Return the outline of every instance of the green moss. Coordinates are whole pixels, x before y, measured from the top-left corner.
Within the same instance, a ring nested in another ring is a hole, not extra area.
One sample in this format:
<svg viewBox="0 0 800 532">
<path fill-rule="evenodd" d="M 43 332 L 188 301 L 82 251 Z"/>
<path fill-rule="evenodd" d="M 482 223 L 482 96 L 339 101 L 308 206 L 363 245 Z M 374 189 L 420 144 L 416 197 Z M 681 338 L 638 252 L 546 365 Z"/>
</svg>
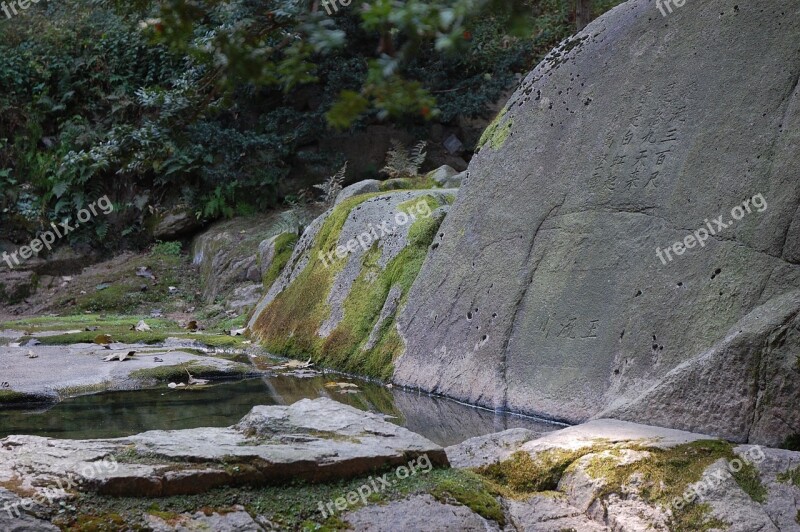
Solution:
<svg viewBox="0 0 800 532">
<path fill-rule="evenodd" d="M 197 361 L 193 361 L 188 363 L 177 365 L 169 365 L 143 369 L 133 371 L 130 375 L 131 378 L 143 380 L 153 380 L 161 382 L 175 382 L 187 380 L 189 376 L 187 370 L 196 378 L 206 378 L 241 377 L 251 373 L 250 367 L 240 364 L 236 365 L 227 369 L 223 369 L 213 366 L 203 366 Z"/>
<path fill-rule="evenodd" d="M 325 517 L 320 511 L 320 502 L 324 505 L 371 483 L 369 475 L 327 483 L 311 484 L 296 482 L 258 488 L 244 486 L 216 488 L 202 494 L 164 497 L 156 500 L 136 497 L 119 498 L 89 493 L 78 494 L 74 506 L 81 509 L 81 515 L 121 515 L 131 530 L 143 525 L 143 516 L 148 513 L 169 518 L 185 513 L 195 513 L 199 508 L 222 509 L 241 504 L 251 516 L 265 516 L 278 530 L 345 530 L 349 527 L 341 520 L 340 512 Z M 477 476 L 465 471 L 449 469 L 434 469 L 427 473 L 420 472 L 371 494 L 368 499 L 370 504 L 401 500 L 409 496 L 430 493 L 447 502 L 467 505 L 485 517 L 502 521 L 502 510 L 493 498 L 485 483 Z M 64 529 L 74 526 L 76 518 L 66 515 L 60 517 L 64 521 L 57 523 Z M 363 505 L 360 501 L 347 509 L 357 509 Z M 381 471 L 373 472 L 379 476 Z"/>
<path fill-rule="evenodd" d="M 263 279 L 263 284 L 265 289 L 269 289 L 274 282 L 279 276 L 282 271 L 291 258 L 294 248 L 298 240 L 297 234 L 293 233 L 283 233 L 277 237 L 274 244 L 275 248 L 275 252 L 273 260 L 269 268 L 265 273 Z"/>
<path fill-rule="evenodd" d="M 311 357 L 315 362 L 342 370 L 385 379 L 391 375 L 393 361 L 402 352 L 403 344 L 394 326 L 393 318 L 383 322 L 376 344 L 370 349 L 364 348 L 392 286 L 398 286 L 402 292 L 400 305 L 404 304 L 407 294 L 421 267 L 441 220 L 433 217 L 419 217 L 409 229 L 409 244 L 383 270 L 378 266 L 381 251 L 376 245 L 364 255 L 361 272 L 343 304 L 344 314 L 340 324 L 326 339 L 321 338 L 316 334 L 321 325 L 330 315 L 330 307 L 327 302 L 334 278 L 348 259 L 336 259 L 327 265 L 317 258 L 321 252 L 324 256 L 337 246 L 341 230 L 352 208 L 378 194 L 367 194 L 348 199 L 333 210 L 322 226 L 310 251 L 311 261 L 292 284 L 278 296 L 257 319 L 253 333 L 272 352 L 299 358 Z M 435 198 L 426 196 L 424 200 L 427 204 Z"/>
<path fill-rule="evenodd" d="M 116 532 L 130 529 L 126 525 L 125 519 L 121 515 L 114 513 L 105 513 L 107 514 L 95 515 L 82 514 L 78 516 L 72 526 L 61 529 L 71 532 Z"/>
<path fill-rule="evenodd" d="M 101 383 L 92 385 L 70 386 L 58 389 L 57 391 L 60 401 L 67 398 L 104 392 L 111 388 L 111 382 L 103 382 Z"/>
<path fill-rule="evenodd" d="M 502 147 L 511 133 L 512 123 L 510 119 L 503 121 L 508 109 L 504 107 L 488 127 L 484 131 L 478 143 L 479 148 L 483 148 L 488 143 L 492 149 L 497 150 Z"/>
<path fill-rule="evenodd" d="M 0 405 L 10 405 L 33 404 L 51 402 L 53 401 L 49 397 L 33 394 L 24 393 L 6 389 L 4 390 L 0 390 Z"/>
<path fill-rule="evenodd" d="M 534 456 L 524 452 L 515 453 L 509 460 L 481 468 L 476 471 L 492 482 L 498 491 L 509 497 L 523 497 L 528 494 L 548 490 L 556 490 L 563 475 L 576 467 L 580 458 L 590 455 L 583 467 L 591 477 L 603 480 L 604 485 L 598 496 L 602 498 L 612 493 L 622 493 L 635 474 L 637 479 L 636 484 L 642 498 L 649 503 L 669 508 L 677 498 L 682 498 L 690 485 L 699 481 L 709 466 L 721 459 L 730 461 L 738 457 L 729 443 L 716 440 L 704 440 L 681 445 L 667 449 L 639 446 L 620 446 L 602 442 L 573 451 L 556 449 L 541 452 Z M 709 516 L 710 506 L 696 502 L 672 508 L 673 515 L 670 531 L 699 531 L 723 528 L 727 525 Z M 755 468 L 749 463 L 733 476 L 739 485 L 757 502 L 764 502 L 767 493 Z M 647 456 L 633 463 L 621 465 L 620 458 L 624 449 L 646 452 Z"/>
<path fill-rule="evenodd" d="M 507 460 L 477 469 L 478 473 L 505 489 L 501 490 L 505 494 L 512 497 L 519 497 L 538 492 L 557 490 L 561 478 L 568 467 L 579 458 L 591 452 L 593 448 L 588 447 L 572 451 L 553 449 L 540 452 L 534 457 L 529 453 L 521 451 L 515 453 Z"/>
<path fill-rule="evenodd" d="M 673 516 L 670 530 L 681 531 L 702 531 L 717 528 L 725 528 L 726 524 L 708 515 L 711 507 L 701 503 L 682 504 L 680 508 L 671 505 L 677 499 L 682 498 L 690 485 L 699 481 L 709 466 L 721 459 L 729 461 L 737 458 L 730 443 L 717 440 L 701 440 L 666 449 L 654 448 L 638 448 L 650 454 L 647 458 L 627 465 L 620 465 L 613 452 L 594 457 L 587 469 L 592 476 L 603 479 L 606 483 L 601 496 L 611 493 L 621 493 L 623 486 L 629 483 L 632 476 L 637 475 L 640 494 L 647 502 L 667 508 L 672 506 Z M 763 488 L 755 470 L 733 476 L 743 489 L 753 497 L 760 498 Z"/>
<path fill-rule="evenodd" d="M 743 462 L 743 466 L 739 471 L 731 473 L 742 490 L 749 495 L 752 500 L 759 503 L 763 503 L 766 501 L 768 492 L 761 480 L 760 475 L 756 467 L 751 463 L 747 462 Z"/>
<path fill-rule="evenodd" d="M 47 336 L 36 338 L 44 345 L 68 345 L 80 343 L 93 343 L 96 337 L 103 334 L 110 334 L 114 342 L 119 342 L 129 344 L 141 344 L 150 345 L 164 342 L 169 335 L 168 333 L 151 331 L 128 331 L 106 332 L 107 330 L 101 331 L 86 331 L 75 333 Z"/>
<path fill-rule="evenodd" d="M 496 521 L 502 528 L 505 524 L 505 518 L 502 506 L 495 495 L 493 495 L 480 477 L 472 472 L 464 472 L 463 475 L 444 479 L 435 486 L 430 492 L 435 498 L 441 502 L 450 504 L 454 501 L 471 509 L 476 513 L 487 519 Z"/>
<path fill-rule="evenodd" d="M 423 176 L 395 178 L 380 182 L 379 189 L 380 191 L 385 192 L 395 190 L 423 190 L 439 188 L 439 184 L 427 175 Z"/>
<path fill-rule="evenodd" d="M 96 326 L 100 328 L 119 328 L 128 329 L 143 319 L 153 329 L 160 329 L 177 328 L 175 322 L 166 319 L 152 318 L 148 316 L 105 314 L 84 314 L 57 316 L 42 316 L 0 323 L 0 329 L 14 329 L 32 332 L 43 331 L 53 331 L 81 329 L 92 326 Z"/>
<path fill-rule="evenodd" d="M 777 479 L 779 482 L 790 483 L 795 486 L 800 487 L 800 466 L 789 470 L 782 474 L 778 475 Z"/>
</svg>

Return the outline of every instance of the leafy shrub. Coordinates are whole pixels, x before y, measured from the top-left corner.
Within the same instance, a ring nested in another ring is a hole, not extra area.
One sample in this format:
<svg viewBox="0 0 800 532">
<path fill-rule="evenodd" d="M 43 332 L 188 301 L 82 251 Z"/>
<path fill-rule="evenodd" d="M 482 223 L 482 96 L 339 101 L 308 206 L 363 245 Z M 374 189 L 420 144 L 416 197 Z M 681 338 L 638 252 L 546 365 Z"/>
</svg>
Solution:
<svg viewBox="0 0 800 532">
<path fill-rule="evenodd" d="M 167 242 L 157 241 L 154 245 L 152 249 L 152 254 L 162 256 L 180 256 L 182 251 L 182 243 L 175 241 L 171 242 Z"/>
</svg>

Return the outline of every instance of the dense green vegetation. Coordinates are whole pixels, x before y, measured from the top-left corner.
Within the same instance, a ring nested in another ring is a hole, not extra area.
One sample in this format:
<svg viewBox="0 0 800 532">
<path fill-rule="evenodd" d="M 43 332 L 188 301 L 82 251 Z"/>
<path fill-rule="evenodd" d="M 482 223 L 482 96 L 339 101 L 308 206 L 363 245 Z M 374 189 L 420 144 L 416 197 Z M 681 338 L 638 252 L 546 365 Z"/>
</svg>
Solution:
<svg viewBox="0 0 800 532">
<path fill-rule="evenodd" d="M 338 128 L 355 132 L 375 123 L 392 123 L 423 140 L 433 124 L 456 124 L 459 119 L 486 116 L 488 107 L 558 41 L 573 32 L 572 3 L 561 0 L 519 0 L 511 2 L 480 0 L 355 2 L 330 16 L 316 2 L 289 0 L 167 1 L 62 0 L 34 5 L 0 25 L 0 237 L 20 241 L 52 222 L 76 216 L 74 211 L 107 194 L 114 201 L 115 213 L 95 219 L 70 235 L 71 243 L 101 244 L 107 248 L 140 247 L 151 240 L 147 224 L 157 213 L 181 205 L 207 219 L 253 212 L 296 197 L 311 176 L 324 176 L 342 166 L 342 155 L 319 144 Z M 595 5 L 598 14 L 617 2 L 606 0 Z"/>
</svg>

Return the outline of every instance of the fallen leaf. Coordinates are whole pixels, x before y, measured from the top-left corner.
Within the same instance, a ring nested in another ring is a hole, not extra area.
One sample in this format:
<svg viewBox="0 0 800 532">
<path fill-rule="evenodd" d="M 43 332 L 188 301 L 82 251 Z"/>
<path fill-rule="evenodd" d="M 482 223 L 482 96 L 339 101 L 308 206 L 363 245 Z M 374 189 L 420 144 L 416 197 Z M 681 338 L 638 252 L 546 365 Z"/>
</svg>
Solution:
<svg viewBox="0 0 800 532">
<path fill-rule="evenodd" d="M 133 357 L 137 351 L 130 351 L 126 353 L 116 353 L 107 356 L 102 360 L 107 362 L 117 360 L 121 361 L 121 362 Z"/>
<path fill-rule="evenodd" d="M 187 323 L 185 327 L 188 330 L 193 331 L 197 331 L 198 329 L 198 325 L 197 321 L 193 320 Z"/>
<path fill-rule="evenodd" d="M 337 387 L 342 389 L 349 388 L 353 388 L 357 389 L 359 387 L 355 384 L 346 382 L 329 382 L 325 384 L 326 389 L 327 388 L 337 388 Z"/>
<path fill-rule="evenodd" d="M 279 368 L 294 369 L 299 369 L 308 368 L 314 365 L 309 358 L 308 361 L 304 362 L 296 360 L 291 360 L 277 367 Z"/>
</svg>

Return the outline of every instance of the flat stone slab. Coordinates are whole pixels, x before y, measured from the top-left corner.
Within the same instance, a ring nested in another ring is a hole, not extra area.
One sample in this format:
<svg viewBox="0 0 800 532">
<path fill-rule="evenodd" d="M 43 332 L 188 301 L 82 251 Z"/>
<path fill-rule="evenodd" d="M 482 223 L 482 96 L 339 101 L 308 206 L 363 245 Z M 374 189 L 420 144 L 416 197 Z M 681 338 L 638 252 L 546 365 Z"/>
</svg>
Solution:
<svg viewBox="0 0 800 532">
<path fill-rule="evenodd" d="M 125 344 L 113 344 L 111 351 L 94 344 L 76 344 L 62 346 L 0 347 L 0 380 L 9 383 L 7 390 L 39 396 L 56 400 L 65 395 L 76 395 L 82 389 L 99 391 L 108 390 L 137 389 L 141 387 L 141 380 L 130 377 L 134 371 L 192 363 L 205 367 L 214 368 L 223 373 L 240 374 L 241 364 L 210 356 L 200 356 L 171 348 Z M 137 355 L 123 362 L 104 362 L 102 358 L 115 353 L 123 354 L 135 350 Z M 28 358 L 29 351 L 33 352 L 36 358 Z M 156 362 L 155 357 L 161 358 L 164 362 Z"/>
<path fill-rule="evenodd" d="M 358 532 L 387 532 L 406 531 L 429 532 L 468 532 L 499 531 L 497 524 L 485 519 L 465 506 L 458 506 L 441 503 L 429 495 L 419 495 L 384 505 L 369 506 L 344 515 L 342 519 L 347 522 Z"/>
<path fill-rule="evenodd" d="M 525 443 L 539 437 L 542 433 L 523 428 L 517 428 L 495 433 L 471 438 L 459 444 L 450 446 L 445 449 L 449 460 L 452 467 L 463 468 L 475 468 L 502 461 L 508 458 Z"/>
<path fill-rule="evenodd" d="M 607 443 L 636 442 L 657 447 L 667 448 L 704 439 L 711 439 L 710 436 L 683 431 L 639 424 L 611 419 L 599 419 L 546 434 L 540 438 L 522 445 L 519 450 L 530 452 L 537 452 L 555 448 L 560 448 L 573 450 L 594 445 L 600 441 Z"/>
<path fill-rule="evenodd" d="M 204 428 L 170 431 L 151 431 L 125 438 L 98 440 L 61 440 L 32 436 L 10 436 L 0 441 L 0 484 L 13 481 L 22 491 L 41 492 L 45 488 L 60 488 L 69 483 L 73 489 L 117 496 L 147 496 L 152 497 L 202 493 L 217 486 L 273 484 L 298 479 L 315 482 L 365 475 L 377 469 L 407 464 L 410 459 L 426 455 L 433 466 L 448 466 L 447 456 L 442 448 L 419 435 L 385 421 L 382 416 L 361 411 L 326 398 L 312 400 L 304 399 L 290 406 L 257 406 L 235 426 L 224 428 Z"/>
</svg>

